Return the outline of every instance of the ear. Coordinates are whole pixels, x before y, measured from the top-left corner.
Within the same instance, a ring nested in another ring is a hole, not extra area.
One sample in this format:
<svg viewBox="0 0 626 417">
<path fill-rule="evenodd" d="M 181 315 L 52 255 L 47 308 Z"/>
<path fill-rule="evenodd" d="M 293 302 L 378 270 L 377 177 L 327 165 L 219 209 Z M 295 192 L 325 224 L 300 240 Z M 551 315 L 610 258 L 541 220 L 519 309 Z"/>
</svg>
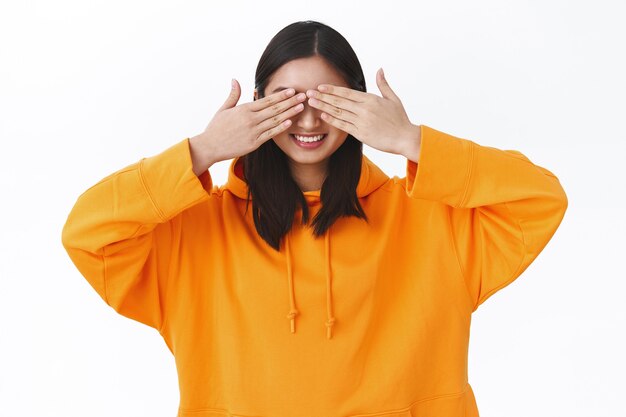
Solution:
<svg viewBox="0 0 626 417">
<path fill-rule="evenodd" d="M 258 98 L 258 93 L 256 87 L 254 90 L 253 100 L 256 101 Z"/>
</svg>

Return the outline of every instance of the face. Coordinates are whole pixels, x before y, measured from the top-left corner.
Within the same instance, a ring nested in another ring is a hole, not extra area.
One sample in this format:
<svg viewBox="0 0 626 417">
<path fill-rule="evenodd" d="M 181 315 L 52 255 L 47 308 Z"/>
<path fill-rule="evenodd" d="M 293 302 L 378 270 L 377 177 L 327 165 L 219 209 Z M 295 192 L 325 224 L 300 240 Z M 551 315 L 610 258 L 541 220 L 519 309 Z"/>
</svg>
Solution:
<svg viewBox="0 0 626 417">
<path fill-rule="evenodd" d="M 276 144 L 287 156 L 291 166 L 296 168 L 306 165 L 327 166 L 328 159 L 346 140 L 348 133 L 341 130 L 327 123 L 320 117 L 322 111 L 309 105 L 308 98 L 303 102 L 304 109 L 291 118 L 292 124 L 284 131 L 276 135 L 273 139 Z M 283 65 L 272 75 L 264 92 L 266 96 L 290 87 L 295 88 L 296 94 L 305 93 L 309 90 L 316 90 L 319 84 L 330 84 L 349 87 L 342 77 L 329 63 L 319 56 L 314 56 L 290 61 Z M 326 134 L 318 146 L 312 147 L 300 146 L 293 134 L 309 135 L 314 134 Z M 255 90 L 255 99 L 259 98 Z"/>
</svg>

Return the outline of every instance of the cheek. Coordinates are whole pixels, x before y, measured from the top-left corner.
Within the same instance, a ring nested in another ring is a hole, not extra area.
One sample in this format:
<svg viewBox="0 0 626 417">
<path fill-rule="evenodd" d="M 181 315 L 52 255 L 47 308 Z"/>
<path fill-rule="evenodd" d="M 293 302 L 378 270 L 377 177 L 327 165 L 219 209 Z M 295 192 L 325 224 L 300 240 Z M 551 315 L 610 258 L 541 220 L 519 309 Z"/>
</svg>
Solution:
<svg viewBox="0 0 626 417">
<path fill-rule="evenodd" d="M 331 133 L 335 139 L 335 140 L 340 142 L 342 143 L 347 139 L 348 133 L 342 130 L 332 127 L 329 133 Z"/>
<path fill-rule="evenodd" d="M 334 130 L 336 131 L 328 132 L 332 134 L 332 138 L 333 138 L 331 143 L 329 143 L 329 151 L 334 152 L 340 147 L 344 144 L 347 139 L 348 133 L 345 132 L 340 130 Z"/>
<path fill-rule="evenodd" d="M 288 133 L 289 132 L 281 132 L 279 133 L 274 135 L 273 138 L 275 142 L 280 143 L 287 143 L 290 139 Z"/>
<path fill-rule="evenodd" d="M 345 136 L 349 135 L 344 131 L 338 128 L 331 125 L 327 125 L 329 126 L 328 130 L 334 134 L 336 136 Z"/>
<path fill-rule="evenodd" d="M 289 136 L 287 132 L 281 132 L 281 133 L 274 135 L 272 139 L 277 146 L 284 151 L 289 148 L 290 140 Z"/>
</svg>

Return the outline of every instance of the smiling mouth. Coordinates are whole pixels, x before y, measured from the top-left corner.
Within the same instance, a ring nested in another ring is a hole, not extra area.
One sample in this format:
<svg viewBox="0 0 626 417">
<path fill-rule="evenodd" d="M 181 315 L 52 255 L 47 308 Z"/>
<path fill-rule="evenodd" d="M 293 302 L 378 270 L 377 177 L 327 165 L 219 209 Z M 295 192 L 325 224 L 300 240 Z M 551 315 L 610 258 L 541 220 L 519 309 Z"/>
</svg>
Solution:
<svg viewBox="0 0 626 417">
<path fill-rule="evenodd" d="M 314 136 L 303 136 L 291 134 L 289 134 L 291 138 L 299 141 L 304 143 L 308 143 L 317 142 L 322 140 L 326 138 L 327 134 L 318 135 Z"/>
</svg>

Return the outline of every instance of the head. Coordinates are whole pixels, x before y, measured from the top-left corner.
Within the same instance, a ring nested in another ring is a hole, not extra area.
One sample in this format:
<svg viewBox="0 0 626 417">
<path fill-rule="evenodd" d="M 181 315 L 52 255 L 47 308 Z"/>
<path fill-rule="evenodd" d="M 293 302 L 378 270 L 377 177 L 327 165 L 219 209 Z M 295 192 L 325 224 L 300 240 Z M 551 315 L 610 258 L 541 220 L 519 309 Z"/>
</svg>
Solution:
<svg viewBox="0 0 626 417">
<path fill-rule="evenodd" d="M 244 176 L 249 188 L 248 197 L 252 196 L 254 222 L 258 233 L 273 249 L 280 250 L 280 240 L 291 228 L 296 210 L 302 209 L 302 224 L 309 223 L 309 210 L 305 197 L 293 177 L 293 168 L 298 165 L 315 165 L 323 168 L 326 175 L 320 191 L 321 208 L 312 221 L 313 232 L 316 237 L 322 236 L 337 218 L 344 216 L 353 216 L 368 220 L 356 196 L 356 190 L 361 173 L 362 153 L 362 143 L 347 133 L 327 123 L 320 117 L 321 111 L 312 107 L 305 101 L 303 110 L 291 118 L 292 126 L 264 143 L 254 151 L 243 156 Z M 366 92 L 366 87 L 362 68 L 355 53 L 345 38 L 331 27 L 316 21 L 301 21 L 286 26 L 273 37 L 261 57 L 256 70 L 254 100 L 260 99 L 281 89 L 292 87 L 298 92 L 305 92 L 323 83 L 342 86 Z M 314 149 L 303 149 L 289 136 L 294 133 L 323 133 L 327 135 L 320 146 Z"/>
<path fill-rule="evenodd" d="M 337 128 L 321 119 L 321 110 L 311 107 L 305 100 L 304 110 L 296 116 L 291 118 L 293 123 L 287 130 L 278 134 L 271 139 L 285 155 L 292 172 L 296 165 L 317 165 L 327 168 L 330 157 L 347 139 L 348 133 Z M 266 81 L 261 95 L 255 87 L 255 100 L 287 88 L 292 87 L 299 93 L 317 89 L 317 86 L 324 83 L 337 85 L 351 88 L 343 75 L 322 55 L 316 54 L 308 57 L 294 59 L 283 64 Z M 320 133 L 326 134 L 321 146 L 312 150 L 299 147 L 290 135 L 295 134 L 307 135 Z"/>
</svg>

